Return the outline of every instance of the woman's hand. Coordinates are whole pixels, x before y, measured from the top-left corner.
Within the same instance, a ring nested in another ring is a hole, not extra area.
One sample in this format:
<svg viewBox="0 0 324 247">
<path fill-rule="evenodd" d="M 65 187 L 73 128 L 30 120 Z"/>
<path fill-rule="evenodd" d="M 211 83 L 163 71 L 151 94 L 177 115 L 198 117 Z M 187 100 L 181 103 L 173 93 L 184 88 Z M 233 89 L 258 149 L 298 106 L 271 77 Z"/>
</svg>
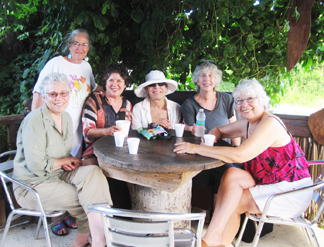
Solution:
<svg viewBox="0 0 324 247">
<path fill-rule="evenodd" d="M 105 129 L 106 131 L 106 135 L 114 136 L 114 132 L 121 132 L 122 130 L 123 129 L 119 126 L 112 126 L 110 127 Z"/>
<path fill-rule="evenodd" d="M 195 123 L 192 127 L 191 133 L 195 136 L 196 136 L 197 130 L 197 126 Z M 206 127 L 205 130 L 206 132 Z"/>
<path fill-rule="evenodd" d="M 175 144 L 176 148 L 173 150 L 174 152 L 179 154 L 182 153 L 196 154 L 197 152 L 196 153 L 196 148 L 200 146 L 198 145 L 186 142 L 180 142 L 182 143 L 177 143 Z"/>
<path fill-rule="evenodd" d="M 60 169 L 64 169 L 66 171 L 71 171 L 75 169 L 80 166 L 82 162 L 80 158 L 74 157 L 65 157 L 67 158 L 56 159 L 54 160 L 54 164 L 53 171 L 56 170 Z"/>
<path fill-rule="evenodd" d="M 192 127 L 191 133 L 195 136 L 196 136 L 197 130 L 197 126 L 195 123 Z"/>
<path fill-rule="evenodd" d="M 156 122 L 155 123 L 161 126 L 166 129 L 172 129 L 173 127 L 171 123 L 168 119 L 164 118 L 162 119 L 160 119 Z"/>
</svg>

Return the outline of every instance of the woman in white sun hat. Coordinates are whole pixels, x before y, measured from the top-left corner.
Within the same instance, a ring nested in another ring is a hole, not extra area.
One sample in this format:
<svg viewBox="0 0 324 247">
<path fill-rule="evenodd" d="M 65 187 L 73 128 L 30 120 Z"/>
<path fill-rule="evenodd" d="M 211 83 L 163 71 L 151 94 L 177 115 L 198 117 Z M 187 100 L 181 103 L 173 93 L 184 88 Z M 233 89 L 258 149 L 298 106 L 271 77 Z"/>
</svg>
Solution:
<svg viewBox="0 0 324 247">
<path fill-rule="evenodd" d="M 150 123 L 155 123 L 166 129 L 173 129 L 175 124 L 180 122 L 181 115 L 180 112 L 180 105 L 177 103 L 167 99 L 165 96 L 174 92 L 177 88 L 177 82 L 170 79 L 166 79 L 164 74 L 162 71 L 154 70 L 145 75 L 145 82 L 138 86 L 134 91 L 137 97 L 144 98 L 145 96 L 145 99 L 134 106 L 132 114 L 132 129 L 147 128 Z"/>
</svg>

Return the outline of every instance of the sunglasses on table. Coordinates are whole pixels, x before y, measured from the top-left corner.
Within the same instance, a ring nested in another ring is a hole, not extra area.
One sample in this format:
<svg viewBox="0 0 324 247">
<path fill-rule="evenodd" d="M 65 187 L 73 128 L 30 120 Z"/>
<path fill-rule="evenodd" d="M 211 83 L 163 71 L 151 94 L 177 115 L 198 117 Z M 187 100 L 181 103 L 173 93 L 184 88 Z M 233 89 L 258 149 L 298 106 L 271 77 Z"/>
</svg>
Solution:
<svg viewBox="0 0 324 247">
<path fill-rule="evenodd" d="M 164 82 L 160 83 L 156 83 L 148 85 L 147 87 L 155 87 L 156 85 L 156 84 L 161 87 L 166 85 L 166 83 Z"/>
<path fill-rule="evenodd" d="M 53 92 L 46 93 L 49 97 L 54 98 L 55 98 L 59 95 L 62 97 L 66 97 L 70 94 L 69 93 L 68 91 L 62 91 L 61 93 Z"/>
</svg>

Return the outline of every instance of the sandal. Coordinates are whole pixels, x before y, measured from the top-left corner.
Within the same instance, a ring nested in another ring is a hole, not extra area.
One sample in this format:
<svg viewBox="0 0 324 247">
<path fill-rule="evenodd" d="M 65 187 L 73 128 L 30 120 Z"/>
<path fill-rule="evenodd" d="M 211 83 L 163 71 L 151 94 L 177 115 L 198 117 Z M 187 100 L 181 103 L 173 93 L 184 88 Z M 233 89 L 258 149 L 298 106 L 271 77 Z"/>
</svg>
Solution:
<svg viewBox="0 0 324 247">
<path fill-rule="evenodd" d="M 76 221 L 70 216 L 67 216 L 67 217 L 62 220 L 62 221 L 66 227 L 72 229 L 76 229 L 79 227 L 75 226 L 77 227 L 73 227 L 73 225 L 76 225 Z"/>
<path fill-rule="evenodd" d="M 66 236 L 68 233 L 63 222 L 61 221 L 57 223 L 51 228 L 51 229 L 53 233 L 54 234 L 58 236 Z M 67 232 L 57 233 L 61 230 L 62 230 L 65 229 L 66 231 Z"/>
</svg>

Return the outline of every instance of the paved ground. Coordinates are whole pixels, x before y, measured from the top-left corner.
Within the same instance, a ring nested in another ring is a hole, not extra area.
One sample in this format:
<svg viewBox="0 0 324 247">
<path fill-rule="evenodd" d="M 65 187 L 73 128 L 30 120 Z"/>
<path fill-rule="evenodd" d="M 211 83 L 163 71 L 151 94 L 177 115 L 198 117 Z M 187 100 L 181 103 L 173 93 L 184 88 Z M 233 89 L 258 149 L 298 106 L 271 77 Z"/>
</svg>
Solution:
<svg viewBox="0 0 324 247">
<path fill-rule="evenodd" d="M 274 226 L 274 231 L 264 236 L 260 239 L 259 246 L 264 247 L 303 247 L 308 246 L 307 242 L 304 236 L 302 229 L 298 227 L 284 226 Z M 34 241 L 34 236 L 36 228 L 36 223 L 29 223 L 23 225 L 17 226 L 10 229 L 7 238 L 5 246 L 14 247 L 42 247 L 46 245 L 46 242 L 42 230 L 40 234 L 40 239 Z M 76 235 L 77 231 L 68 229 L 69 231 L 69 235 L 63 237 L 59 237 L 51 233 L 51 237 L 52 241 L 54 247 L 72 246 L 73 241 Z M 324 247 L 324 230 L 314 227 L 315 232 L 319 242 L 322 247 Z M 248 244 L 243 241 L 240 246 L 243 247 L 249 247 L 253 244 Z M 2 238 L 3 232 L 1 230 L 0 235 L 1 240 Z"/>
</svg>

